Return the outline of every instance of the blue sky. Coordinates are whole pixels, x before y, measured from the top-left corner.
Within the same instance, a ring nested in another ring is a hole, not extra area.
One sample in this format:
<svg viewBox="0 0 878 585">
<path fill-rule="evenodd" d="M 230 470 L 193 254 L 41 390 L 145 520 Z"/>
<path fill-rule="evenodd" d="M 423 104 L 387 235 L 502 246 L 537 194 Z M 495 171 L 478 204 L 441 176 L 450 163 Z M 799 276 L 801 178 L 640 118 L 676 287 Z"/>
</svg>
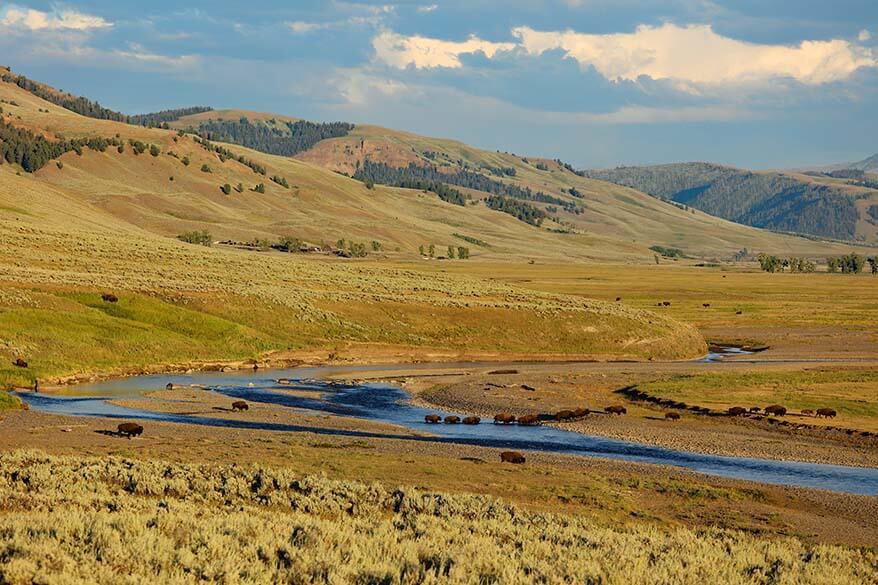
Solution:
<svg viewBox="0 0 878 585">
<path fill-rule="evenodd" d="M 99 100 L 103 105 L 131 113 L 200 104 L 275 112 L 317 120 L 339 120 L 375 124 L 461 140 L 485 148 L 561 158 L 583 168 L 701 159 L 756 168 L 790 167 L 861 159 L 878 151 L 878 3 L 873 0 L 500 0 L 449 0 L 249 2 L 116 2 L 84 0 L 70 3 L 0 1 L 0 62 L 33 78 Z"/>
</svg>

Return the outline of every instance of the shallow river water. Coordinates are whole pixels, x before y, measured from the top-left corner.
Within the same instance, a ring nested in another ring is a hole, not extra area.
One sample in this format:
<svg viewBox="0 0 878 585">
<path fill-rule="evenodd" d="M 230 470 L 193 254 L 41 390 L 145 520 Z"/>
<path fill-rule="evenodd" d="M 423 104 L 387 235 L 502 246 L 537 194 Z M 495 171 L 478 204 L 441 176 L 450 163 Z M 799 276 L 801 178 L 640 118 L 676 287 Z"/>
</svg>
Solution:
<svg viewBox="0 0 878 585">
<path fill-rule="evenodd" d="M 424 422 L 425 414 L 461 414 L 417 407 L 400 387 L 385 383 L 341 384 L 324 379 L 334 374 L 354 375 L 367 368 L 372 373 L 381 367 L 324 367 L 252 372 L 143 376 L 72 387 L 62 395 L 23 393 L 19 395 L 33 409 L 57 414 L 166 421 L 191 424 L 288 432 L 308 432 L 327 435 L 439 442 L 578 455 L 590 455 L 646 463 L 672 465 L 707 474 L 785 485 L 809 487 L 859 494 L 878 495 L 878 469 L 709 455 L 668 449 L 583 434 L 547 426 L 526 427 L 495 425 L 488 421 L 476 426 L 456 425 L 429 425 Z M 144 393 L 165 388 L 168 383 L 179 385 L 201 385 L 232 398 L 258 403 L 268 403 L 296 409 L 355 417 L 397 425 L 430 435 L 403 438 L 398 435 L 236 419 L 226 412 L 213 417 L 160 413 L 117 406 L 107 400 L 142 398 Z M 319 390 L 304 396 L 296 396 L 277 390 L 279 377 L 292 380 L 283 388 Z M 386 366 L 390 370 L 401 366 Z"/>
</svg>

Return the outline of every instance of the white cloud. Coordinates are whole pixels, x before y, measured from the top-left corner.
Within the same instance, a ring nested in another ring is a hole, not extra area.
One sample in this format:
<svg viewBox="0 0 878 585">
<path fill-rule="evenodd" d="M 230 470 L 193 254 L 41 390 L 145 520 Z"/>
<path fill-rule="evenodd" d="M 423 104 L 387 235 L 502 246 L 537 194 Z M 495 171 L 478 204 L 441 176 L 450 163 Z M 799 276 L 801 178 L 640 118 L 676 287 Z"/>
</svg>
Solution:
<svg viewBox="0 0 878 585">
<path fill-rule="evenodd" d="M 0 21 L 0 27 L 34 31 L 85 31 L 113 27 L 112 23 L 99 16 L 90 15 L 71 10 L 47 12 L 31 9 L 26 9 L 10 6 L 5 11 Z"/>
<path fill-rule="evenodd" d="M 413 66 L 418 69 L 431 68 L 462 68 L 460 56 L 466 54 L 482 53 L 489 58 L 493 58 L 499 51 L 511 51 L 517 46 L 513 43 L 497 43 L 483 40 L 475 36 L 461 42 L 449 41 L 418 36 L 404 36 L 388 31 L 384 31 L 372 40 L 377 58 L 387 64 L 400 69 Z"/>
<path fill-rule="evenodd" d="M 327 28 L 331 25 L 323 23 L 316 23 L 300 21 L 293 22 L 287 23 L 287 27 L 294 33 L 299 34 L 306 34 L 310 32 Z"/>
<path fill-rule="evenodd" d="M 427 5 L 418 7 L 418 12 L 423 13 L 430 13 L 435 11 L 440 7 L 436 4 L 429 4 L 431 5 Z"/>
<path fill-rule="evenodd" d="M 584 67 L 592 66 L 610 80 L 635 80 L 641 76 L 700 84 L 716 84 L 760 81 L 781 77 L 789 77 L 807 84 L 819 84 L 843 80 L 862 67 L 878 67 L 878 60 L 871 50 L 842 40 L 804 41 L 797 46 L 752 44 L 719 35 L 708 25 L 693 25 L 682 27 L 670 23 L 655 27 L 645 25 L 638 27 L 635 32 L 598 35 L 566 31 L 540 32 L 527 27 L 512 29 L 521 45 L 529 54 L 538 55 L 558 49 Z"/>
<path fill-rule="evenodd" d="M 150 52 L 140 45 L 132 43 L 127 50 L 116 49 L 109 53 L 110 56 L 122 60 L 145 65 L 157 65 L 164 68 L 177 69 L 182 69 L 194 67 L 199 64 L 199 57 L 192 55 L 169 56 Z"/>
<path fill-rule="evenodd" d="M 865 42 L 871 40 L 872 36 L 869 30 L 864 29 L 859 32 L 858 36 L 858 40 L 861 42 Z"/>
</svg>

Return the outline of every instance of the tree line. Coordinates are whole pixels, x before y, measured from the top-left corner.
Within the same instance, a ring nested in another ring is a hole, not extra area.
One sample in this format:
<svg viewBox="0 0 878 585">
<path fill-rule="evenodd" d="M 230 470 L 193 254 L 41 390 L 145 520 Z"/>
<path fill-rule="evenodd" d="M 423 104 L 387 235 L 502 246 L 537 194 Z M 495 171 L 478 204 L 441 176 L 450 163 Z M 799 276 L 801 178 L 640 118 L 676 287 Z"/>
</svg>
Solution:
<svg viewBox="0 0 878 585">
<path fill-rule="evenodd" d="M 812 273 L 816 271 L 816 265 L 813 261 L 803 258 L 781 258 L 775 255 L 760 253 L 757 258 L 763 271 L 771 273 L 783 272 L 787 270 L 794 273 Z M 834 273 L 858 274 L 862 272 L 866 265 L 870 265 L 871 274 L 878 274 L 878 257 L 864 257 L 852 252 L 839 257 L 827 257 L 827 272 Z"/>
<path fill-rule="evenodd" d="M 158 112 L 128 116 L 128 122 L 132 124 L 148 127 L 167 127 L 167 124 L 186 116 L 213 111 L 213 108 L 208 106 L 195 106 L 183 108 L 162 110 Z"/>
<path fill-rule="evenodd" d="M 188 131 L 210 140 L 237 144 L 270 154 L 285 156 L 292 156 L 309 149 L 322 140 L 346 136 L 353 130 L 355 125 L 343 122 L 317 123 L 302 120 L 282 123 L 280 128 L 266 124 L 253 124 L 245 116 L 237 120 L 211 120 L 203 122 Z"/>
<path fill-rule="evenodd" d="M 524 222 L 537 227 L 541 226 L 544 221 L 548 216 L 544 211 L 528 203 L 497 195 L 491 195 L 485 199 L 485 205 L 491 209 L 508 214 Z"/>
</svg>

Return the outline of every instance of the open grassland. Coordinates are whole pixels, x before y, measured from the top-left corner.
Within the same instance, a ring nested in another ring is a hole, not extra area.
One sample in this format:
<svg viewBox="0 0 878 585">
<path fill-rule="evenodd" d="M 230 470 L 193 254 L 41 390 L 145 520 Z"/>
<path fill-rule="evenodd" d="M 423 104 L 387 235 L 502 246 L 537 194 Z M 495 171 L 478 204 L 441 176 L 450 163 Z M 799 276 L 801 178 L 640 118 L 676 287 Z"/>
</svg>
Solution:
<svg viewBox="0 0 878 585">
<path fill-rule="evenodd" d="M 351 342 L 524 353 L 605 356 L 621 358 L 688 358 L 705 352 L 704 341 L 695 329 L 654 313 L 603 302 L 534 291 L 462 275 L 430 274 L 396 267 L 278 253 L 252 253 L 190 245 L 145 232 L 3 167 L 0 176 L 13 188 L 0 192 L 0 204 L 8 200 L 29 208 L 29 215 L 0 213 L 0 357 L 0 384 L 32 384 L 33 380 L 104 369 L 182 361 L 257 358 L 266 351 L 316 348 L 332 350 L 335 345 Z M 108 292 L 119 296 L 119 303 L 102 302 L 100 294 Z M 27 370 L 10 365 L 18 357 L 30 363 Z"/>
<path fill-rule="evenodd" d="M 445 265 L 442 270 L 450 274 L 462 272 L 529 289 L 613 301 L 619 296 L 623 305 L 652 310 L 696 326 L 709 341 L 771 346 L 771 350 L 759 358 L 875 357 L 878 344 L 878 278 L 868 274 L 853 275 L 831 274 L 767 274 L 752 265 L 705 267 L 669 262 L 656 266 L 591 264 L 557 265 L 523 265 L 474 263 L 464 267 Z M 671 306 L 655 306 L 666 300 Z"/>
<path fill-rule="evenodd" d="M 123 573 L 135 580 L 248 582 L 469 583 L 595 582 L 612 583 L 875 583 L 878 561 L 875 550 L 808 544 L 794 538 L 764 539 L 741 532 L 713 529 L 603 528 L 579 517 L 528 512 L 485 496 L 447 494 L 312 477 L 260 466 L 220 467 L 118 459 L 56 458 L 27 451 L 0 454 L 0 534 L 0 581 L 15 583 L 66 579 L 116 582 Z"/>
</svg>

